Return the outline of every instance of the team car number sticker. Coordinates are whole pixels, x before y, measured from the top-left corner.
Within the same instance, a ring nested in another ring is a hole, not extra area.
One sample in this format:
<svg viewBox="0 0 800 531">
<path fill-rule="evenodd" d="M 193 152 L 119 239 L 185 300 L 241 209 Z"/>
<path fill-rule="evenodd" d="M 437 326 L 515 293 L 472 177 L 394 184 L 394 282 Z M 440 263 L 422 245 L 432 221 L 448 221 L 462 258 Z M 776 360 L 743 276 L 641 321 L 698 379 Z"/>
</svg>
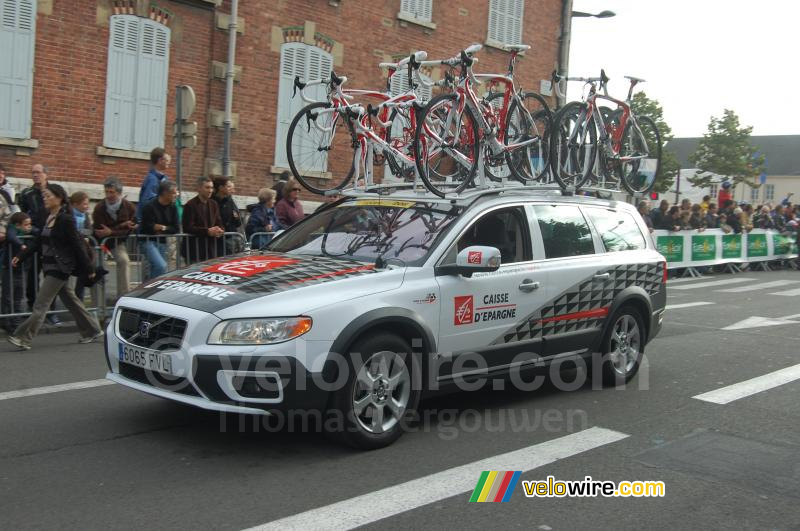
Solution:
<svg viewBox="0 0 800 531">
<path fill-rule="evenodd" d="M 266 271 L 295 264 L 300 261 L 296 259 L 266 256 L 247 256 L 228 261 L 217 264 L 204 268 L 203 271 L 209 273 L 218 273 L 240 277 L 250 277 Z"/>
</svg>

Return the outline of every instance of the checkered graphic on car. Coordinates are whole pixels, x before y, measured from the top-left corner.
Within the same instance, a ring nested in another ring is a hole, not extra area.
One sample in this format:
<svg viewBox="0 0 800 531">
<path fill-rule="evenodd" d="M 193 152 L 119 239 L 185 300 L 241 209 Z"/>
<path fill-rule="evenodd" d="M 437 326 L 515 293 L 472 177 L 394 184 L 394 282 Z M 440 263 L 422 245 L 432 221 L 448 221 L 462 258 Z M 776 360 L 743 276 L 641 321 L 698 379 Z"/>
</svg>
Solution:
<svg viewBox="0 0 800 531">
<path fill-rule="evenodd" d="M 373 265 L 351 260 L 314 256 L 297 256 L 264 252 L 256 254 L 240 255 L 202 262 L 187 268 L 171 272 L 166 276 L 143 283 L 142 287 L 133 292 L 129 296 L 187 306 L 204 311 L 211 312 L 255 298 L 271 294 L 362 275 L 377 273 Z"/>
<path fill-rule="evenodd" d="M 632 286 L 639 286 L 651 295 L 657 294 L 661 288 L 663 280 L 663 263 L 651 264 L 628 264 L 598 271 L 592 275 L 610 273 L 608 280 L 597 280 L 590 278 L 572 286 L 528 316 L 495 340 L 492 344 L 506 344 L 558 334 L 601 327 L 608 314 L 608 309 L 618 294 L 625 289 Z"/>
</svg>

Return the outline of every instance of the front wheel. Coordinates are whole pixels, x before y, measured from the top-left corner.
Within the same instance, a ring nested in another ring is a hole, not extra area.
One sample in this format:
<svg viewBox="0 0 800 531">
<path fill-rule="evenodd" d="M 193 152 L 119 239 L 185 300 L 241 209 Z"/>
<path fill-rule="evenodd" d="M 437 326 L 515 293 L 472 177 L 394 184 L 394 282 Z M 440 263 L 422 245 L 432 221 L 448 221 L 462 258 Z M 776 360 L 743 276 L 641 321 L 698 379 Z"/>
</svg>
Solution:
<svg viewBox="0 0 800 531">
<path fill-rule="evenodd" d="M 414 158 L 421 179 L 429 190 L 442 198 L 448 193 L 459 193 L 472 183 L 477 170 L 480 147 L 478 125 L 469 107 L 458 110 L 458 97 L 454 94 L 442 94 L 433 98 L 421 112 L 418 117 L 414 146 Z"/>
<path fill-rule="evenodd" d="M 324 102 L 316 102 L 306 106 L 295 115 L 289 127 L 286 144 L 288 162 L 293 175 L 305 188 L 314 193 L 322 195 L 328 192 L 344 188 L 351 180 L 354 170 L 354 157 L 353 144 L 354 134 L 352 124 L 338 112 L 320 112 L 331 108 L 331 104 Z M 323 177 L 324 172 L 330 174 L 330 178 L 314 178 L 315 174 Z M 320 182 L 315 183 L 312 179 Z"/>
<path fill-rule="evenodd" d="M 588 106 L 582 102 L 571 102 L 558 111 L 553 119 L 552 130 L 550 140 L 550 163 L 553 176 L 562 188 L 572 187 L 578 190 L 588 179 L 595 164 L 597 149 L 597 132 L 593 116 L 588 114 Z"/>
<path fill-rule="evenodd" d="M 646 116 L 637 116 L 635 119 L 636 123 L 629 122 L 625 129 L 620 147 L 617 175 L 625 188 L 632 194 L 641 194 L 649 192 L 653 187 L 660 171 L 661 155 L 661 141 L 660 134 L 654 121 Z"/>
<path fill-rule="evenodd" d="M 525 146 L 506 153 L 507 163 L 512 175 L 521 182 L 538 181 L 544 177 L 549 167 L 549 158 L 550 154 L 549 141 L 552 119 L 552 115 L 546 102 L 540 95 L 532 92 L 520 94 L 523 105 L 519 105 L 515 98 L 510 105 L 504 136 L 504 144 L 509 145 L 524 142 L 531 142 Z"/>
<path fill-rule="evenodd" d="M 328 414 L 331 435 L 356 448 L 370 450 L 388 446 L 402 435 L 405 424 L 417 409 L 420 395 L 420 379 L 413 380 L 411 349 L 406 341 L 394 334 L 380 333 L 361 339 L 352 346 L 348 377 L 343 387 L 334 393 Z"/>
</svg>

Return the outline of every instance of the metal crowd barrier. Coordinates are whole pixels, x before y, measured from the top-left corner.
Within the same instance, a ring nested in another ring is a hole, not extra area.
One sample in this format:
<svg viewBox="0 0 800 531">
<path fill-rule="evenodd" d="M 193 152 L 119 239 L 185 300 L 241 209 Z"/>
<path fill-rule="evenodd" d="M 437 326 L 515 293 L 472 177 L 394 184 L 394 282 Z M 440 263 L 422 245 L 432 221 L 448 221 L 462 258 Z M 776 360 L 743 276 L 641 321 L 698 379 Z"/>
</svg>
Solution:
<svg viewBox="0 0 800 531">
<path fill-rule="evenodd" d="M 249 238 L 248 241 L 249 248 L 252 250 L 259 250 L 263 248 L 270 242 L 277 232 L 273 231 L 274 232 L 260 232 L 252 233 Z"/>
<path fill-rule="evenodd" d="M 42 276 L 42 270 L 39 252 L 35 253 L 16 267 L 11 266 L 14 255 L 9 251 L 10 247 L 7 241 L 0 251 L 0 279 L 0 318 L 5 328 L 9 329 L 31 315 L 33 304 L 37 296 Z M 101 322 L 105 319 L 107 303 L 104 282 L 97 282 L 89 289 L 91 304 L 86 306 L 87 311 L 94 314 Z M 95 254 L 95 268 L 102 267 L 103 263 L 102 253 L 96 239 L 90 237 L 86 237 L 89 241 L 89 247 L 93 249 Z M 47 315 L 70 313 L 66 309 L 60 308 L 59 300 L 57 296 Z M 18 236 L 23 245 L 28 245 L 37 237 L 32 235 Z M 71 276 L 70 282 L 74 289 L 80 281 Z"/>
</svg>

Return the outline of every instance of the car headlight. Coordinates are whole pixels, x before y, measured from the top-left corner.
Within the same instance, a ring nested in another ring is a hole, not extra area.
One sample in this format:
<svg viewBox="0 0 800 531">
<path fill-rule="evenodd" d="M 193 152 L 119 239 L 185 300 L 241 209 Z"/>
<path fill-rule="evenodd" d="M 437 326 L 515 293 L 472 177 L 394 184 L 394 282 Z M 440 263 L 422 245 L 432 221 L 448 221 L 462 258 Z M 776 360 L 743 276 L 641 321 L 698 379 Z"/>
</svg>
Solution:
<svg viewBox="0 0 800 531">
<path fill-rule="evenodd" d="M 240 319 L 222 321 L 215 326 L 208 338 L 208 344 L 231 345 L 260 345 L 284 342 L 303 335 L 312 328 L 312 319 L 308 317 L 295 317 L 290 318 Z"/>
</svg>

